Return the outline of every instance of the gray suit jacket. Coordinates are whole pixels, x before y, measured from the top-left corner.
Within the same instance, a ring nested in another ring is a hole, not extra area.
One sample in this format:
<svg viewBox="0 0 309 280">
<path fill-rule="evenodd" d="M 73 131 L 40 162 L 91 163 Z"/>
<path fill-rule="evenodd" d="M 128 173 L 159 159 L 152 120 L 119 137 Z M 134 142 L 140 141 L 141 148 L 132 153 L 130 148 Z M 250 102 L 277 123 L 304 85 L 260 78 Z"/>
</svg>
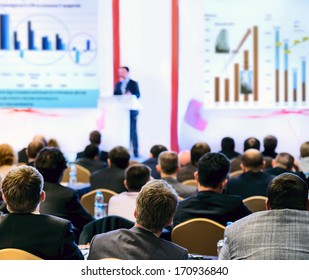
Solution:
<svg viewBox="0 0 309 280">
<path fill-rule="evenodd" d="M 309 212 L 299 210 L 283 209 L 281 210 L 274 210 L 257 212 L 237 221 L 226 228 L 226 242 L 221 250 L 219 258 L 223 260 L 229 259 L 248 260 L 294 260 L 309 259 Z"/>
<path fill-rule="evenodd" d="M 188 259 L 188 251 L 185 249 L 171 242 L 165 240 L 156 236 L 152 233 L 139 227 L 134 227 L 130 229 L 121 229 L 97 235 L 91 241 L 88 260 L 98 260 L 104 258 L 116 258 L 124 260 L 175 260 Z"/>
<path fill-rule="evenodd" d="M 197 187 L 186 185 L 183 184 L 179 182 L 175 179 L 171 177 L 164 177 L 166 178 L 161 178 L 173 187 L 176 191 L 179 196 L 183 198 L 186 198 L 197 194 Z"/>
</svg>

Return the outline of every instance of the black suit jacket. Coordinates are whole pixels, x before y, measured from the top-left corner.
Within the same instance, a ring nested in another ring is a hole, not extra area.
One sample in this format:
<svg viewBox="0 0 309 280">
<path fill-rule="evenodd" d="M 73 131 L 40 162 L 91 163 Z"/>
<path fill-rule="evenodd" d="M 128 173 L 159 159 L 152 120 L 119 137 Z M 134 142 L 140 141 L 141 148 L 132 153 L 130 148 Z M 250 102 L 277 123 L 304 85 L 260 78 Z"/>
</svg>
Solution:
<svg viewBox="0 0 309 280">
<path fill-rule="evenodd" d="M 72 225 L 69 221 L 49 215 L 31 214 L 32 213 L 22 214 L 11 213 L 11 214 L 0 215 L 0 249 L 9 248 L 16 248 L 24 250 L 47 260 L 83 260 L 84 258 L 81 252 L 74 241 L 75 238 L 72 229 Z"/>
<path fill-rule="evenodd" d="M 73 189 L 69 187 L 65 187 L 56 183 L 44 182 L 44 190 L 46 193 L 46 197 L 45 201 L 41 203 L 40 208 L 40 212 L 43 214 L 49 214 L 57 216 L 68 220 L 72 222 L 73 226 L 78 229 L 79 234 L 85 225 L 95 219 L 92 216 L 80 203 L 79 198 L 77 192 Z"/>
<path fill-rule="evenodd" d="M 227 222 L 233 222 L 246 216 L 252 213 L 244 204 L 241 197 L 237 196 L 229 195 L 222 194 L 209 191 L 199 191 L 196 195 L 180 201 L 175 214 L 174 219 L 174 226 L 193 218 L 205 218 L 213 220 L 225 226 L 226 226 Z"/>
<path fill-rule="evenodd" d="M 137 82 L 131 79 L 130 79 L 127 84 L 125 90 L 126 92 L 130 92 L 131 94 L 137 96 L 135 97 L 140 98 L 140 94 L 139 87 Z M 116 83 L 114 91 L 114 95 L 121 95 L 123 94 L 121 90 L 122 81 L 121 83 L 121 81 L 117 83 Z"/>
<path fill-rule="evenodd" d="M 116 258 L 126 260 L 175 260 L 188 259 L 188 251 L 180 246 L 156 236 L 152 233 L 139 227 L 134 227 L 130 229 L 121 229 L 97 235 L 93 238 L 91 242 L 88 260 L 96 260 L 104 258 Z"/>
<path fill-rule="evenodd" d="M 244 199 L 251 196 L 266 196 L 266 190 L 269 183 L 275 176 L 265 172 L 255 172 L 249 171 L 240 175 L 229 179 L 224 191 L 226 194 L 239 195 Z"/>
<path fill-rule="evenodd" d="M 155 179 L 159 179 L 161 178 L 160 173 L 156 170 L 156 166 L 158 163 L 158 158 L 150 158 L 142 162 L 144 164 L 151 168 L 151 176 Z"/>
<path fill-rule="evenodd" d="M 99 160 L 103 162 L 107 165 L 108 153 L 109 152 L 104 151 L 100 151 Z M 82 152 L 78 152 L 76 156 L 76 160 L 84 157 L 84 151 L 80 151 Z"/>
<path fill-rule="evenodd" d="M 290 173 L 294 174 L 298 176 L 306 182 L 307 180 L 305 174 L 302 172 L 295 172 L 291 171 L 278 167 L 273 167 L 275 168 L 270 168 L 265 170 L 265 172 L 266 172 L 275 176 L 277 176 L 284 173 Z"/>
<path fill-rule="evenodd" d="M 90 179 L 91 188 L 92 190 L 100 188 L 104 188 L 109 189 L 118 193 L 120 193 L 124 191 L 127 191 L 124 185 L 125 174 L 125 170 L 112 166 L 107 168 L 106 168 L 96 171 L 91 174 Z"/>
<path fill-rule="evenodd" d="M 106 163 L 105 163 L 101 161 L 88 158 L 83 157 L 76 160 L 75 163 L 87 169 L 90 173 L 94 173 L 93 172 L 101 169 L 107 167 Z"/>
</svg>

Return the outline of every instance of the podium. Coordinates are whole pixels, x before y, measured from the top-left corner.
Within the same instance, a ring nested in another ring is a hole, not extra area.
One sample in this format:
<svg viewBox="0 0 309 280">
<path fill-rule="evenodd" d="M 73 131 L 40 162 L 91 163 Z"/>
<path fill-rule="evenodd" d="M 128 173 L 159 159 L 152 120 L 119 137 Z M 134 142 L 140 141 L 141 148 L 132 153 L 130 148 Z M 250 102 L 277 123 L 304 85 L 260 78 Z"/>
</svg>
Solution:
<svg viewBox="0 0 309 280">
<path fill-rule="evenodd" d="M 141 105 L 139 101 L 135 95 L 112 95 L 114 96 L 104 97 L 100 98 L 99 108 L 104 111 L 104 127 L 102 131 L 102 142 L 104 149 L 108 151 L 117 146 L 121 146 L 125 147 L 130 150 L 130 110 L 141 110 Z"/>
</svg>

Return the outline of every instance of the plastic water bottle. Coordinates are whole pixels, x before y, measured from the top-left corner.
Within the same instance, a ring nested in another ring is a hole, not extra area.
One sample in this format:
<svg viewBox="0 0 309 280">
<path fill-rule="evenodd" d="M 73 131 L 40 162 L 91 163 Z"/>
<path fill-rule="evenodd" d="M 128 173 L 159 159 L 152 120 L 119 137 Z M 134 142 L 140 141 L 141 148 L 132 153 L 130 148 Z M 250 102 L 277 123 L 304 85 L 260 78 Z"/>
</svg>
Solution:
<svg viewBox="0 0 309 280">
<path fill-rule="evenodd" d="M 95 196 L 94 207 L 94 215 L 95 219 L 99 219 L 104 217 L 105 216 L 104 203 L 104 197 L 102 192 L 101 191 L 97 191 Z"/>
<path fill-rule="evenodd" d="M 76 167 L 74 163 L 71 163 L 70 165 L 69 180 L 69 185 L 70 187 L 74 187 L 77 183 L 77 172 Z"/>
</svg>

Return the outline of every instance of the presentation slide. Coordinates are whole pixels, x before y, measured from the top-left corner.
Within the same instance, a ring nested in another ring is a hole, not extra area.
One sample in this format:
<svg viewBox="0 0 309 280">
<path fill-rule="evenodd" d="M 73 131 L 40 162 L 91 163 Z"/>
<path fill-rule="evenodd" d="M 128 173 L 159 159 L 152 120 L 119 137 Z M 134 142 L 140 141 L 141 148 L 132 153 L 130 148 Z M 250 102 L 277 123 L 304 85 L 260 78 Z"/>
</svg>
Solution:
<svg viewBox="0 0 309 280">
<path fill-rule="evenodd" d="M 1 66 L 0 71 L 0 108 L 93 108 L 97 107 L 99 91 L 97 56 L 98 10 L 97 0 L 86 0 L 65 1 L 45 0 L 40 1 L 30 0 L 20 0 L 6 1 L 0 0 L 0 62 Z"/>
<path fill-rule="evenodd" d="M 236 0 L 209 0 L 205 1 L 195 1 L 195 5 L 199 2 L 199 10 L 196 15 L 199 19 L 192 18 L 190 34 L 187 29 L 185 19 L 192 12 L 191 1 L 181 1 L 180 9 L 181 35 L 187 39 L 181 39 L 180 54 L 188 55 L 183 49 L 193 48 L 192 44 L 198 44 L 204 47 L 198 52 L 203 63 L 195 61 L 196 71 L 204 74 L 196 74 L 204 81 L 200 88 L 203 92 L 203 96 L 200 100 L 204 103 L 204 107 L 210 109 L 237 109 L 241 108 L 270 109 L 282 108 L 291 109 L 309 108 L 308 82 L 309 78 L 308 64 L 309 50 L 309 32 L 307 11 L 309 7 L 309 2 L 305 0 L 290 1 L 284 0 L 257 0 L 244 1 Z M 181 56 L 181 60 L 186 61 L 187 59 Z M 193 36 L 195 41 L 190 40 Z"/>
</svg>

